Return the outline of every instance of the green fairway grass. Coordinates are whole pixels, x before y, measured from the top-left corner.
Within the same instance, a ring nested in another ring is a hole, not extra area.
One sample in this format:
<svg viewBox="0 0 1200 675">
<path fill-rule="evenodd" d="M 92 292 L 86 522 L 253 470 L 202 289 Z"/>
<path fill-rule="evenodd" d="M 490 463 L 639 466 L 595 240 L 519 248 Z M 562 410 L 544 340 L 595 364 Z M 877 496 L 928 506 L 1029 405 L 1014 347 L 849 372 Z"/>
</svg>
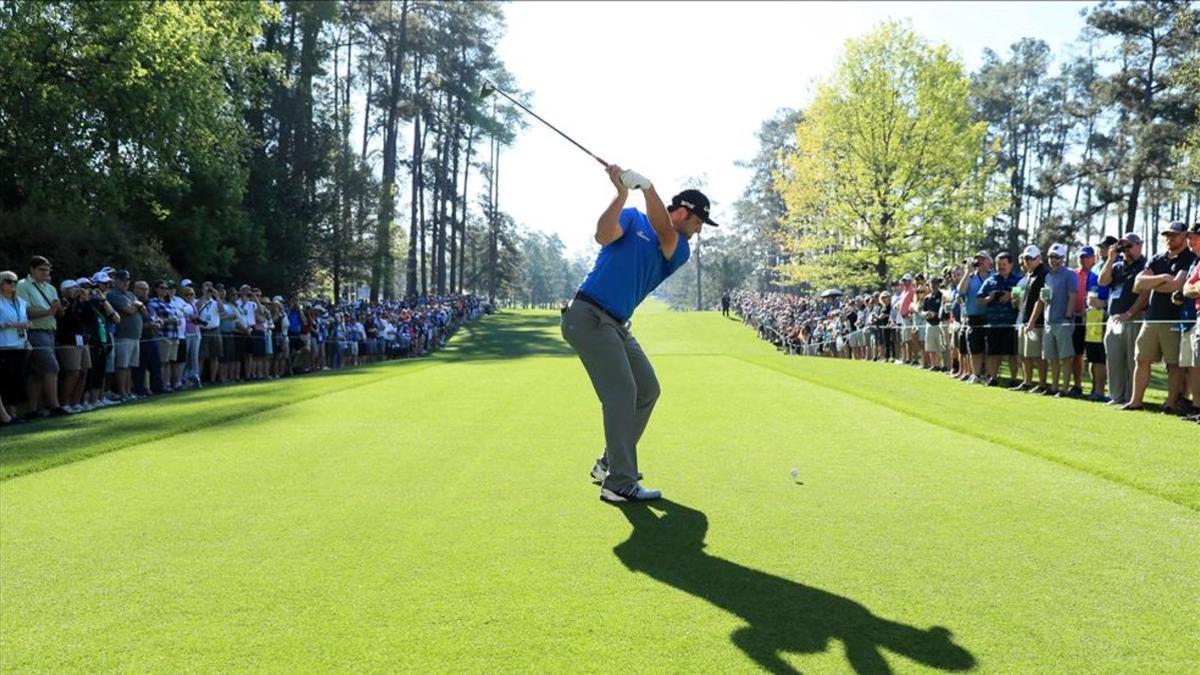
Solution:
<svg viewBox="0 0 1200 675">
<path fill-rule="evenodd" d="M 806 672 L 1195 673 L 1200 659 L 1200 430 L 1177 419 L 957 383 L 941 375 L 895 365 L 783 356 L 738 321 L 712 313 L 676 314 L 650 303 L 635 316 L 633 330 L 655 366 L 664 392 L 638 451 L 647 486 L 664 490 L 662 502 L 618 508 L 601 503 L 586 474 L 603 445 L 598 404 L 581 365 L 558 334 L 558 312 L 512 312 L 486 318 L 460 331 L 447 349 L 430 358 L 242 387 L 206 389 L 0 432 L 0 672 L 184 671 L 661 672 Z"/>
</svg>

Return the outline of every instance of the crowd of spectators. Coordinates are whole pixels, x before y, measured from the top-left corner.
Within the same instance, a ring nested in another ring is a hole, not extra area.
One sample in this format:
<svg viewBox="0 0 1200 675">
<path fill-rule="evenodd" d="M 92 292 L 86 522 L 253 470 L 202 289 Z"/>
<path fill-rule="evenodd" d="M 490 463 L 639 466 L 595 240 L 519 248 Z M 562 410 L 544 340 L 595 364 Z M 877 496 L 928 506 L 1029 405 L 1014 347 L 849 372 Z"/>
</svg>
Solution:
<svg viewBox="0 0 1200 675">
<path fill-rule="evenodd" d="M 1176 220 L 1160 230 L 1163 252 L 1147 260 L 1143 252 L 1144 241 L 1135 233 L 1106 237 L 1095 246 L 1084 245 L 1077 252 L 1077 267 L 1069 267 L 1067 246 L 1056 242 L 1044 253 L 1037 245 L 1028 245 L 1015 261 L 1012 253 L 979 251 L 973 258 L 933 273 L 905 273 L 885 290 L 852 296 L 812 297 L 781 293 L 735 292 L 729 297 L 735 312 L 762 337 L 790 353 L 900 363 L 942 372 L 964 381 L 1038 395 L 1083 398 L 1129 410 L 1142 410 L 1154 363 L 1166 364 L 1168 393 L 1160 411 L 1200 423 L 1200 222 L 1190 226 Z M 1002 382 L 1000 365 L 1007 360 L 1010 381 Z"/>
<path fill-rule="evenodd" d="M 35 255 L 24 278 L 11 271 L 0 272 L 0 426 L 35 418 L 76 414 L 145 397 L 213 385 L 266 380 L 381 361 L 422 356 L 441 347 L 458 327 L 491 309 L 477 297 L 469 295 L 427 296 L 407 301 L 350 301 L 336 303 L 326 298 L 301 299 L 299 294 L 267 296 L 258 288 L 207 282 L 133 279 L 128 271 L 106 267 L 89 276 L 53 282 L 50 261 Z"/>
</svg>

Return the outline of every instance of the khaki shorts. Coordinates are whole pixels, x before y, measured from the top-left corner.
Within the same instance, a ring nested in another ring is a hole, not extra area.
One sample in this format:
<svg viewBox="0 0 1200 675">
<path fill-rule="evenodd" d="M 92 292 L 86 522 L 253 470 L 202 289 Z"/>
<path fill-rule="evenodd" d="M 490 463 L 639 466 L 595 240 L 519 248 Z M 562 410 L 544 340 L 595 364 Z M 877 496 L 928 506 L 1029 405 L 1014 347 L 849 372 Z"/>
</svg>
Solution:
<svg viewBox="0 0 1200 675">
<path fill-rule="evenodd" d="M 1136 361 L 1153 362 L 1164 361 L 1168 364 L 1179 364 L 1180 352 L 1180 333 L 1175 329 L 1178 324 L 1170 323 L 1144 323 L 1140 331 L 1136 342 L 1135 357 Z"/>
<path fill-rule="evenodd" d="M 1193 368 L 1200 367 L 1200 330 L 1194 324 L 1190 329 L 1182 334 L 1179 365 L 1184 368 Z M 1193 392 L 1194 397 L 1197 392 Z"/>
<path fill-rule="evenodd" d="M 56 354 L 60 369 L 63 371 L 78 371 L 85 367 L 82 364 L 83 355 L 86 353 L 86 348 L 73 345 L 60 345 L 56 347 Z"/>
<path fill-rule="evenodd" d="M 924 344 L 926 352 L 939 353 L 946 350 L 946 333 L 944 327 L 940 325 L 927 325 L 925 332 L 926 334 Z"/>
<path fill-rule="evenodd" d="M 177 361 L 178 357 L 179 340 L 175 339 L 159 338 L 160 352 L 160 356 L 161 362 L 165 365 Z"/>
<path fill-rule="evenodd" d="M 1024 358 L 1042 359 L 1042 347 L 1043 327 L 1036 327 L 1026 331 L 1023 330 L 1019 332 L 1019 355 Z"/>
</svg>

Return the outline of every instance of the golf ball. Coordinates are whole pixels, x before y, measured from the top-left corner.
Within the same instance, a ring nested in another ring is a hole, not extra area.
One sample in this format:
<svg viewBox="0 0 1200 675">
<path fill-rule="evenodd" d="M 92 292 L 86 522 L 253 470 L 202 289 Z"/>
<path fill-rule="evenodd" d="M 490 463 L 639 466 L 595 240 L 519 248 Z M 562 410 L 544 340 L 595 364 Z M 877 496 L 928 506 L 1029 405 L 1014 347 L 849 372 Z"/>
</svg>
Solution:
<svg viewBox="0 0 1200 675">
<path fill-rule="evenodd" d="M 798 473 L 799 473 L 797 468 L 792 468 L 790 471 L 790 475 L 794 478 L 798 477 Z"/>
</svg>

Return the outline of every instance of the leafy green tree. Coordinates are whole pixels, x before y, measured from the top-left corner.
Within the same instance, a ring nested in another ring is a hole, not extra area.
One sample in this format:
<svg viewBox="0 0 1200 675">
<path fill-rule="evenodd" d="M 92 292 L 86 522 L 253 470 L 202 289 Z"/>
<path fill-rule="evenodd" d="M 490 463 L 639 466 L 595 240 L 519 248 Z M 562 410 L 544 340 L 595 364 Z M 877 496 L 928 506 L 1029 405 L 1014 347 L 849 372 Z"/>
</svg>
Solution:
<svg viewBox="0 0 1200 675">
<path fill-rule="evenodd" d="M 819 285 L 863 286 L 870 276 L 883 283 L 896 267 L 915 263 L 927 255 L 942 255 L 940 241 L 981 239 L 983 226 L 992 215 L 986 201 L 978 206 L 978 192 L 992 171 L 984 151 L 986 123 L 974 121 L 968 99 L 968 79 L 945 45 L 933 46 L 921 41 L 905 23 L 887 23 L 861 39 L 849 41 L 834 76 L 820 86 L 815 99 L 796 128 L 796 146 L 775 182 L 786 203 L 787 248 L 795 259 L 783 269 L 793 281 Z"/>
</svg>

